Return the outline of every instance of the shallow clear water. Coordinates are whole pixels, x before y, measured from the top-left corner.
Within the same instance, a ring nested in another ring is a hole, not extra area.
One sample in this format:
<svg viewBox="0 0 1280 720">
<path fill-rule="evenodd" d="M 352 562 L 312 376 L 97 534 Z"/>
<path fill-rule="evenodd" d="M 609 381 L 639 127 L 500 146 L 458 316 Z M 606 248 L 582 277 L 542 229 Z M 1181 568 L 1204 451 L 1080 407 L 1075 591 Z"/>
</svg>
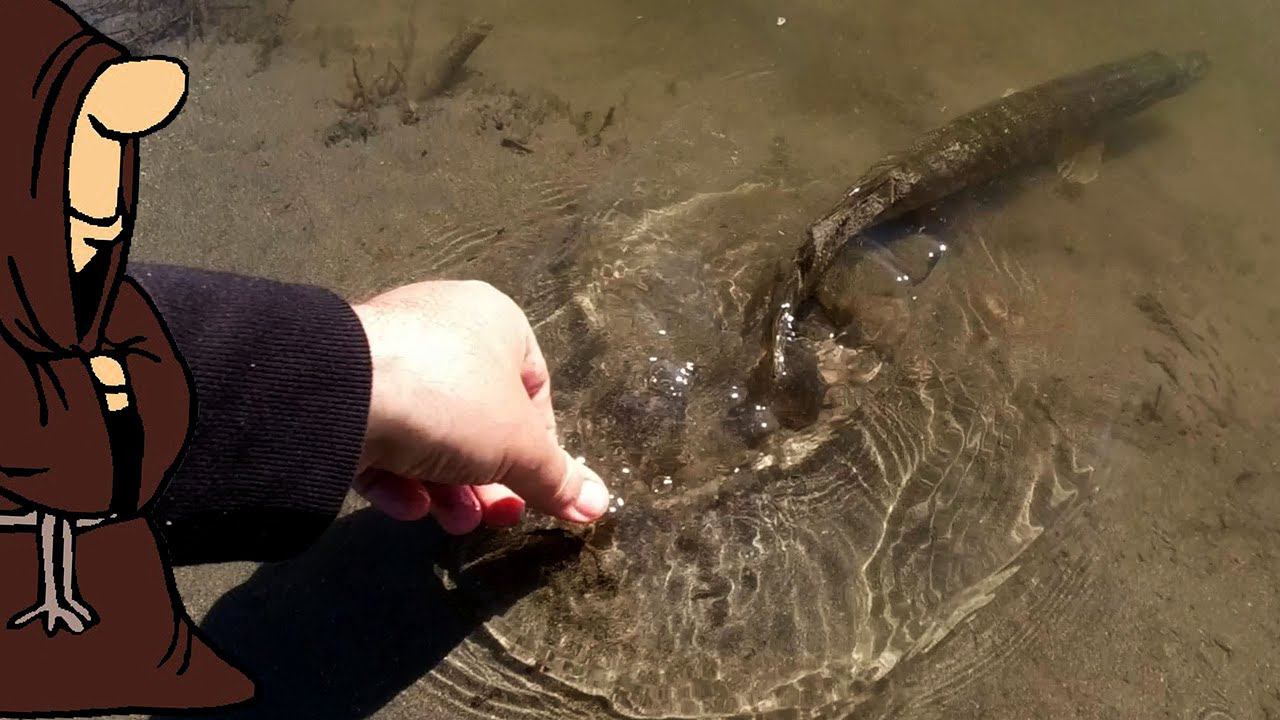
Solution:
<svg viewBox="0 0 1280 720">
<path fill-rule="evenodd" d="M 408 280 L 480 276 L 523 304 L 552 363 L 563 440 L 605 474 L 616 494 L 609 519 L 587 534 L 536 522 L 519 531 L 477 536 L 447 549 L 438 570 L 462 613 L 480 617 L 473 631 L 376 710 L 394 717 L 422 708 L 456 717 L 1113 717 L 1265 716 L 1280 709 L 1272 668 L 1277 627 L 1276 349 L 1280 304 L 1273 289 L 1275 198 L 1280 187 L 1275 3 L 941 3 L 718 2 L 362 4 L 298 0 L 286 7 L 217 12 L 220 38 L 179 47 L 195 74 L 190 105 L 168 135 L 146 148 L 138 254 L 327 284 L 355 298 Z M 843 255 L 819 292 L 826 312 L 800 321 L 830 385 L 819 420 L 803 430 L 777 430 L 774 417 L 744 399 L 760 336 L 745 330 L 775 262 L 790 257 L 805 231 L 871 163 L 925 131 L 1010 90 L 1144 50 L 1206 50 L 1215 65 L 1201 85 L 1107 130 L 1097 179 L 1073 186 L 1045 165 L 963 193 L 883 232 L 876 252 Z M 332 102 L 350 96 L 352 57 L 370 85 L 389 61 L 409 77 L 473 14 L 495 25 L 452 94 L 407 106 L 393 93 L 381 111 L 357 117 Z M 345 140 L 355 120 L 368 137 Z"/>
</svg>

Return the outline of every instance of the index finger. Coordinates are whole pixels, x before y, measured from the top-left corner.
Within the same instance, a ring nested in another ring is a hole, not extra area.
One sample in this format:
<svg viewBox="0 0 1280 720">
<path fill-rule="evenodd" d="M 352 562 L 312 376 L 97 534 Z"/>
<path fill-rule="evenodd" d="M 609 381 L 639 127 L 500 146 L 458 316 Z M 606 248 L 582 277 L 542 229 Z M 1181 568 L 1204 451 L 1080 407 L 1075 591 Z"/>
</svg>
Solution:
<svg viewBox="0 0 1280 720">
<path fill-rule="evenodd" d="M 522 364 L 521 375 L 522 382 L 536 410 L 541 417 L 552 440 L 558 444 L 558 438 L 552 398 L 551 381 L 546 361 L 533 330 L 530 326 L 526 331 L 525 354 Z"/>
</svg>

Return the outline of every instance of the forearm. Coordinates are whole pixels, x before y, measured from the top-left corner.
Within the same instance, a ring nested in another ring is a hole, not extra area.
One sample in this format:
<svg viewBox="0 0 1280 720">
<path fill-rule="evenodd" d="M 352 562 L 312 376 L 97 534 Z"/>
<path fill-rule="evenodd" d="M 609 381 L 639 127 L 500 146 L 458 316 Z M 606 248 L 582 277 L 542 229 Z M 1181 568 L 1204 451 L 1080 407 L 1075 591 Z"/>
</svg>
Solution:
<svg viewBox="0 0 1280 720">
<path fill-rule="evenodd" d="M 153 511 L 176 563 L 281 559 L 304 548 L 333 521 L 355 473 L 365 434 L 371 381 L 369 353 L 363 329 L 351 308 L 330 291 L 221 273 L 137 263 L 129 270 L 160 310 L 179 351 L 194 375 L 197 415 L 185 456 Z"/>
</svg>

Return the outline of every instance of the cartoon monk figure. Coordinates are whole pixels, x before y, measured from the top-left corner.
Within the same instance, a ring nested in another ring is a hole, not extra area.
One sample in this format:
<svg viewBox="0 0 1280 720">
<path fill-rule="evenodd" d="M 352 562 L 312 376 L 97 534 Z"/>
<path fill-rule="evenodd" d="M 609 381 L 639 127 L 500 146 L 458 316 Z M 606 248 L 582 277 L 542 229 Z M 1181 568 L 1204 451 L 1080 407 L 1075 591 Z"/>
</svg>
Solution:
<svg viewBox="0 0 1280 720">
<path fill-rule="evenodd" d="M 186 70 L 179 62 L 163 58 L 133 59 L 54 0 L 4 0 L 0 9 L 0 310 L 0 715 L 96 714 L 114 711 L 176 711 L 227 706 L 252 699 L 254 684 L 211 649 L 184 612 L 146 511 L 177 464 L 194 418 L 192 380 L 152 302 L 124 272 L 136 206 L 139 138 L 164 126 L 178 111 L 186 95 Z"/>
</svg>

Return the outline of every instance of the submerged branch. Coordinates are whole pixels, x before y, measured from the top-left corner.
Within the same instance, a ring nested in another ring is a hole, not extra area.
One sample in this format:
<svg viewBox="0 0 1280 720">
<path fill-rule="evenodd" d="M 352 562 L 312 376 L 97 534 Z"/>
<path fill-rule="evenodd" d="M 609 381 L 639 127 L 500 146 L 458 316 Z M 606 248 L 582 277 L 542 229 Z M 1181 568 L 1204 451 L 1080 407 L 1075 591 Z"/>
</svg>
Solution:
<svg viewBox="0 0 1280 720">
<path fill-rule="evenodd" d="M 424 101 L 448 89 L 461 76 L 464 65 L 474 51 L 487 37 L 494 27 L 488 22 L 477 20 L 470 23 L 457 33 L 446 48 L 425 71 L 422 83 L 418 93 L 418 101 Z"/>
</svg>

